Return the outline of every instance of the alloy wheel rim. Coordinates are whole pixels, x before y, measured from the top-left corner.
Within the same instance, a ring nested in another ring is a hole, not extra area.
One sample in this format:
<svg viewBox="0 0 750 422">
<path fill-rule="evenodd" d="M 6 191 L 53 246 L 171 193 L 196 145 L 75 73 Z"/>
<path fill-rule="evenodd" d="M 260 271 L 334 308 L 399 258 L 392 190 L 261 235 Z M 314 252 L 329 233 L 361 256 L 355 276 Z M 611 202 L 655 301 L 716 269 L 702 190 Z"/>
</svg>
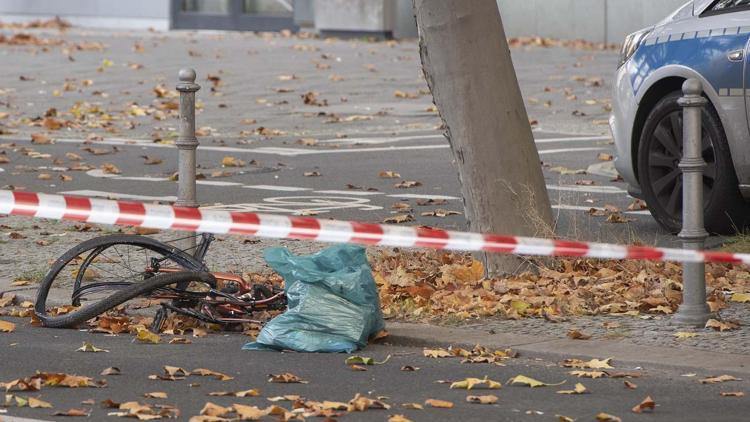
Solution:
<svg viewBox="0 0 750 422">
<path fill-rule="evenodd" d="M 679 164 L 682 156 L 683 132 L 681 111 L 673 111 L 660 120 L 651 136 L 652 140 L 649 145 L 647 170 L 652 190 L 657 201 L 656 205 L 673 218 L 681 221 L 682 209 L 682 195 L 683 179 Z M 711 135 L 707 131 L 704 124 L 702 132 L 702 156 L 707 165 L 704 171 L 703 181 L 704 195 L 704 205 L 709 201 L 716 181 L 717 173 L 716 156 Z"/>
</svg>

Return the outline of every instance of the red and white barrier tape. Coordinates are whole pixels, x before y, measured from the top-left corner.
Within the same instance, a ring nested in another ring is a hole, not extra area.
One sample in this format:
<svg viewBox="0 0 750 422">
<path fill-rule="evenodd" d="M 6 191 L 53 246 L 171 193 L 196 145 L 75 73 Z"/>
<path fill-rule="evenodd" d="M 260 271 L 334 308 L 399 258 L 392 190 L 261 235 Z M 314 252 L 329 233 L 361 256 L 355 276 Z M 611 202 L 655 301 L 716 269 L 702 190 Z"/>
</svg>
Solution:
<svg viewBox="0 0 750 422">
<path fill-rule="evenodd" d="M 415 247 L 462 251 L 480 251 L 521 255 L 582 257 L 606 259 L 632 259 L 661 261 L 694 262 L 750 263 L 750 254 L 740 254 L 580 242 L 449 231 L 424 227 L 411 227 L 328 220 L 304 217 L 208 210 L 159 205 L 28 192 L 0 190 L 0 214 L 8 214 L 60 220 L 69 220 L 101 224 L 136 226 L 156 229 L 242 235 L 271 238 L 303 239 L 321 242 L 346 243 L 399 247 Z"/>
</svg>

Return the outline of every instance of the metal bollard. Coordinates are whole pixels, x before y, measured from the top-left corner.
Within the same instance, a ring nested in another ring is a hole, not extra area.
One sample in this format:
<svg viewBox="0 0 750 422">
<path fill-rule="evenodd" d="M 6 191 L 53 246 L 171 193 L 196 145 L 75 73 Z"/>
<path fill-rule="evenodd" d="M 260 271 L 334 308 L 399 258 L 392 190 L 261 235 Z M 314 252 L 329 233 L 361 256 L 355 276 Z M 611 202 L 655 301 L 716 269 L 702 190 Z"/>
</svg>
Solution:
<svg viewBox="0 0 750 422">
<path fill-rule="evenodd" d="M 180 94 L 179 108 L 180 114 L 180 130 L 178 138 L 175 144 L 178 149 L 178 199 L 174 206 L 195 208 L 199 206 L 196 197 L 196 150 L 199 144 L 195 134 L 195 92 L 201 88 L 196 82 L 196 72 L 192 69 L 184 68 L 179 71 L 178 76 L 180 81 L 176 87 Z M 196 246 L 196 238 L 191 236 L 179 244 L 180 249 L 193 251 Z"/>
<path fill-rule="evenodd" d="M 703 250 L 708 235 L 704 226 L 703 183 L 703 175 L 706 164 L 702 156 L 702 111 L 707 101 L 702 95 L 702 83 L 697 79 L 688 79 L 682 86 L 684 96 L 677 101 L 683 109 L 683 156 L 679 166 L 683 174 L 683 227 L 678 236 L 682 241 L 684 249 Z M 683 263 L 683 301 L 673 319 L 674 324 L 703 327 L 712 316 L 706 300 L 705 263 Z"/>
</svg>

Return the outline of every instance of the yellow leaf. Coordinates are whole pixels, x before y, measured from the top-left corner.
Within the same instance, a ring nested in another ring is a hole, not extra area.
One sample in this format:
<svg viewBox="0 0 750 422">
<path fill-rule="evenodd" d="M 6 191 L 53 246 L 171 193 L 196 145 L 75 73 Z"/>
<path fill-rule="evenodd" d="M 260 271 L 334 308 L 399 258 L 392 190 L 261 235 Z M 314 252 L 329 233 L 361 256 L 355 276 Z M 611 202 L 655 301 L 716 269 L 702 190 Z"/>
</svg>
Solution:
<svg viewBox="0 0 750 422">
<path fill-rule="evenodd" d="M 622 419 L 616 416 L 612 415 L 602 412 L 600 412 L 600 413 L 596 415 L 596 420 L 599 422 L 622 422 Z"/>
<path fill-rule="evenodd" d="M 31 397 L 29 397 L 28 400 L 28 406 L 31 408 L 52 408 L 53 406 L 49 403 L 39 399 Z"/>
<path fill-rule="evenodd" d="M 445 358 L 452 357 L 453 355 L 447 351 L 443 349 L 424 349 L 423 352 L 424 356 L 430 358 Z"/>
<path fill-rule="evenodd" d="M 467 396 L 466 401 L 470 403 L 479 404 L 493 404 L 498 402 L 498 397 L 494 395 L 475 396 L 469 395 L 471 396 Z"/>
<path fill-rule="evenodd" d="M 584 385 L 580 383 L 576 383 L 574 389 L 572 390 L 560 390 L 556 392 L 559 394 L 582 394 L 587 393 L 589 392 Z"/>
<path fill-rule="evenodd" d="M 439 400 L 433 399 L 429 399 L 425 401 L 425 404 L 430 406 L 434 408 L 453 408 L 454 404 L 452 402 L 448 401 Z"/>
<path fill-rule="evenodd" d="M 510 379 L 508 383 L 513 384 L 521 384 L 526 385 L 532 388 L 547 386 L 556 386 L 564 384 L 567 381 L 561 381 L 563 382 L 553 384 L 545 383 L 529 377 L 523 375 L 519 375 Z"/>
<path fill-rule="evenodd" d="M 16 324 L 15 323 L 7 322 L 9 321 L 0 320 L 0 332 L 10 333 L 11 332 L 15 331 Z"/>
<path fill-rule="evenodd" d="M 411 420 L 400 414 L 396 414 L 389 417 L 388 422 L 412 422 Z"/>
<path fill-rule="evenodd" d="M 483 379 L 473 378 L 466 378 L 465 380 L 454 382 L 450 385 L 450 389 L 465 389 L 470 390 L 477 386 L 487 389 L 497 389 L 501 388 L 501 383 L 491 380 L 490 381 L 486 375 Z"/>
<path fill-rule="evenodd" d="M 145 392 L 144 397 L 148 398 L 161 399 L 167 399 L 168 397 L 167 393 L 165 392 L 149 392 L 151 393 L 146 393 Z"/>
<path fill-rule="evenodd" d="M 243 167 L 247 164 L 245 162 L 234 157 L 230 156 L 225 156 L 222 160 L 222 166 L 227 167 Z"/>
<path fill-rule="evenodd" d="M 719 321 L 715 319 L 710 319 L 705 326 L 707 328 L 712 328 L 721 332 L 733 330 L 739 328 L 739 324 L 729 321 Z"/>
<path fill-rule="evenodd" d="M 108 350 L 102 349 L 95 346 L 90 343 L 86 342 L 83 342 L 83 345 L 75 351 L 86 352 L 90 352 L 94 353 L 101 352 L 109 352 Z"/>
<path fill-rule="evenodd" d="M 631 409 L 635 413 L 641 413 L 645 410 L 653 411 L 655 408 L 656 404 L 653 399 L 649 396 L 647 396 L 643 401 Z"/>
<path fill-rule="evenodd" d="M 728 375 L 721 375 L 721 376 L 705 378 L 700 380 L 701 385 L 702 384 L 713 384 L 725 382 L 730 381 L 741 381 L 741 379 L 733 377 L 734 376 Z"/>
<path fill-rule="evenodd" d="M 136 340 L 143 343 L 149 343 L 156 344 L 160 343 L 160 338 L 158 334 L 153 333 L 147 329 L 143 328 L 137 331 Z"/>
<path fill-rule="evenodd" d="M 750 293 L 735 293 L 731 296 L 730 301 L 734 302 L 743 303 L 750 303 Z"/>
<path fill-rule="evenodd" d="M 601 369 L 614 369 L 610 365 L 612 358 L 602 360 L 598 359 L 593 359 L 589 361 L 583 361 L 579 359 L 565 359 L 562 364 L 565 367 L 576 368 Z"/>
<path fill-rule="evenodd" d="M 678 332 L 673 335 L 678 339 L 684 339 L 696 337 L 698 336 L 698 333 L 690 332 Z"/>
<path fill-rule="evenodd" d="M 570 374 L 578 377 L 579 378 L 590 378 L 595 379 L 605 377 L 607 376 L 607 373 L 602 371 L 571 371 Z"/>
</svg>

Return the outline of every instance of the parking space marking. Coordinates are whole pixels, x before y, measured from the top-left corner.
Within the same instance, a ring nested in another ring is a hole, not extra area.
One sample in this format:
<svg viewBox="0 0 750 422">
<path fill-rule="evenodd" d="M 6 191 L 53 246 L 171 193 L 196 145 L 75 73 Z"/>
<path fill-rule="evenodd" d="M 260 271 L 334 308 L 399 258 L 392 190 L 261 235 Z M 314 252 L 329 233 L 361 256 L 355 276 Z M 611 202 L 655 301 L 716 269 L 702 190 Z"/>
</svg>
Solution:
<svg viewBox="0 0 750 422">
<path fill-rule="evenodd" d="M 74 190 L 72 191 L 67 191 L 59 192 L 59 194 L 66 195 L 73 195 L 89 197 L 97 197 L 113 199 L 125 199 L 145 201 L 154 201 L 173 202 L 177 201 L 177 196 L 153 196 L 119 193 L 102 191 L 92 190 Z"/>
<path fill-rule="evenodd" d="M 310 191 L 314 189 L 309 188 L 295 187 L 289 186 L 267 185 L 246 185 L 242 188 L 251 189 L 265 190 L 278 191 L 290 192 L 303 191 Z"/>
<path fill-rule="evenodd" d="M 612 194 L 627 194 L 627 191 L 613 186 L 591 186 L 569 185 L 547 185 L 548 190 L 560 191 L 577 192 L 589 193 Z"/>
<path fill-rule="evenodd" d="M 608 149 L 604 147 L 587 147 L 585 148 L 567 148 L 559 149 L 539 150 L 538 152 L 540 155 L 566 153 L 579 152 L 600 151 Z"/>
</svg>

